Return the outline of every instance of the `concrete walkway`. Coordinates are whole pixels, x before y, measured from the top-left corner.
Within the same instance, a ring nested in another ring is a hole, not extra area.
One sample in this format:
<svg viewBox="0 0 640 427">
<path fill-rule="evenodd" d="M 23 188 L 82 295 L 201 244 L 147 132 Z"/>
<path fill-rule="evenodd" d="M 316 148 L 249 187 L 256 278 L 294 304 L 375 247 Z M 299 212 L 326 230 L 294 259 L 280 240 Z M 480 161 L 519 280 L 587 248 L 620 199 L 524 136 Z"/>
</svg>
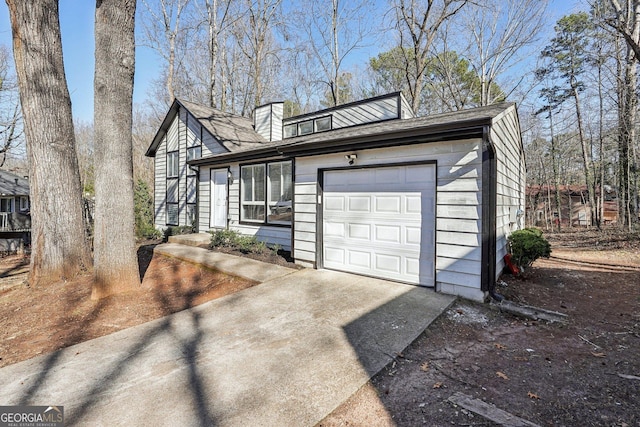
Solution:
<svg viewBox="0 0 640 427">
<path fill-rule="evenodd" d="M 63 405 L 67 425 L 116 426 L 313 426 L 354 393 L 410 343 L 454 301 L 454 297 L 436 294 L 433 290 L 330 271 L 284 269 L 281 273 L 257 286 L 170 316 L 0 369 L 0 404 Z M 247 259 L 227 259 L 225 263 L 237 262 L 244 268 Z"/>
</svg>

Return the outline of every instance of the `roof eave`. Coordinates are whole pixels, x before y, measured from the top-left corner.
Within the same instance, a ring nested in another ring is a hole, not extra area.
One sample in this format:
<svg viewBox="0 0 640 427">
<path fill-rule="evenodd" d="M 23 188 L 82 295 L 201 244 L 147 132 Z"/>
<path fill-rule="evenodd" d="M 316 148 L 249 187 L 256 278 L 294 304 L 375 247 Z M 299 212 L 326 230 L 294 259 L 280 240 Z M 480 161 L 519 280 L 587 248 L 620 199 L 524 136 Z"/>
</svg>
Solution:
<svg viewBox="0 0 640 427">
<path fill-rule="evenodd" d="M 180 107 L 184 108 L 178 99 L 174 99 L 174 100 L 164 119 L 162 123 L 145 154 L 145 156 L 150 157 L 154 157 L 163 137 L 165 136 L 172 122 L 177 114 Z"/>
</svg>

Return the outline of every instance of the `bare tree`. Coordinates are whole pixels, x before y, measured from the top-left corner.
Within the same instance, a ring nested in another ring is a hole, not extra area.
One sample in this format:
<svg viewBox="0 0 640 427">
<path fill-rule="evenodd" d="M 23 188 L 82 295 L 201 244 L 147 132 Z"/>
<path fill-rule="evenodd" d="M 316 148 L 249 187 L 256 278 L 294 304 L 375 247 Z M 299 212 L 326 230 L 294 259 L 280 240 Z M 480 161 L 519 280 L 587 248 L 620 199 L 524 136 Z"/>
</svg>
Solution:
<svg viewBox="0 0 640 427">
<path fill-rule="evenodd" d="M 441 26 L 459 12 L 469 1 L 465 0 L 394 0 L 394 8 L 396 16 L 396 27 L 400 36 L 400 45 L 408 49 L 400 49 L 404 56 L 404 77 L 407 82 L 407 86 L 412 107 L 415 112 L 419 112 L 421 101 L 421 92 L 427 78 L 428 60 L 434 41 Z"/>
<path fill-rule="evenodd" d="M 140 284 L 135 241 L 134 190 L 132 152 L 132 102 L 135 61 L 135 39 L 134 32 L 136 0 L 97 0 L 95 15 L 95 51 L 94 104 L 96 192 L 94 239 L 94 282 L 91 299 L 96 299 L 137 288 Z"/>
<path fill-rule="evenodd" d="M 29 157 L 32 224 L 32 248 L 29 280 L 32 285 L 42 285 L 73 276 L 91 265 L 90 252 L 86 238 L 82 207 L 81 188 L 75 145 L 70 97 L 65 79 L 60 30 L 58 0 L 36 0 L 28 2 L 13 0 L 6 0 L 9 10 L 12 28 L 14 53 Z"/>
<path fill-rule="evenodd" d="M 0 46 L 0 167 L 4 166 L 8 154 L 24 142 L 21 120 L 20 107 L 17 94 L 17 86 L 14 78 L 10 74 L 10 65 L 9 67 L 10 54 L 9 50 L 4 46 Z"/>
<path fill-rule="evenodd" d="M 367 38 L 371 33 L 372 3 L 364 1 L 350 2 L 343 0 L 332 0 L 330 6 L 316 1 L 301 2 L 301 10 L 297 12 L 295 20 L 298 24 L 299 33 L 306 36 L 299 41 L 301 51 L 307 46 L 312 54 L 310 58 L 318 69 L 317 80 L 325 86 L 320 90 L 328 92 L 329 107 L 350 101 L 350 99 L 341 99 L 340 82 L 345 60 L 353 51 L 364 46 Z"/>
<path fill-rule="evenodd" d="M 186 38 L 185 26 L 181 20 L 186 9 L 190 4 L 192 0 L 142 0 L 147 13 L 143 15 L 144 43 L 157 52 L 166 62 L 167 69 L 165 82 L 167 94 L 167 105 L 172 102 L 175 97 L 175 87 L 174 80 L 177 69 L 178 47 L 180 41 Z"/>
<path fill-rule="evenodd" d="M 246 12 L 245 19 L 237 22 L 235 29 L 238 46 L 247 62 L 247 82 L 249 90 L 245 94 L 242 104 L 241 115 L 247 115 L 251 113 L 254 107 L 263 103 L 266 95 L 275 85 L 275 70 L 278 66 L 278 58 L 279 48 L 274 37 L 274 33 L 281 24 L 281 16 L 280 11 L 282 0 L 246 0 Z"/>
<path fill-rule="evenodd" d="M 460 46 L 459 50 L 471 64 L 481 83 L 479 105 L 488 105 L 505 98 L 523 82 L 523 73 L 508 88 L 503 80 L 500 84 L 500 90 L 497 94 L 495 90 L 498 86 L 498 79 L 508 73 L 513 67 L 534 54 L 530 48 L 534 46 L 542 29 L 546 24 L 546 12 L 547 0 L 489 0 L 479 3 L 469 4 L 466 13 L 462 14 L 463 30 L 455 32 L 457 39 L 467 38 L 467 46 Z"/>
</svg>

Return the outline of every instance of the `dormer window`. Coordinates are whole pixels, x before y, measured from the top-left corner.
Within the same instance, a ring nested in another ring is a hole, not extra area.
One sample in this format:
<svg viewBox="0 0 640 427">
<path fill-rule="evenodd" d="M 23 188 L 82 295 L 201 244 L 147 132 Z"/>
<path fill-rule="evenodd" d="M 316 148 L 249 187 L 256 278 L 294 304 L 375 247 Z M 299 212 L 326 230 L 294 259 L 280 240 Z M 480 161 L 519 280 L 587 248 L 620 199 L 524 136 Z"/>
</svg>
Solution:
<svg viewBox="0 0 640 427">
<path fill-rule="evenodd" d="M 297 136 L 297 124 L 292 124 L 284 126 L 284 138 L 289 138 Z"/>
<path fill-rule="evenodd" d="M 328 116 L 324 117 L 318 118 L 314 120 L 315 128 L 315 132 L 320 132 L 324 131 L 331 130 L 332 126 L 332 120 L 331 116 Z"/>
<path fill-rule="evenodd" d="M 314 132 L 314 125 L 313 120 L 309 120 L 302 122 L 298 123 L 298 134 L 301 135 L 305 135 L 310 134 Z"/>
</svg>

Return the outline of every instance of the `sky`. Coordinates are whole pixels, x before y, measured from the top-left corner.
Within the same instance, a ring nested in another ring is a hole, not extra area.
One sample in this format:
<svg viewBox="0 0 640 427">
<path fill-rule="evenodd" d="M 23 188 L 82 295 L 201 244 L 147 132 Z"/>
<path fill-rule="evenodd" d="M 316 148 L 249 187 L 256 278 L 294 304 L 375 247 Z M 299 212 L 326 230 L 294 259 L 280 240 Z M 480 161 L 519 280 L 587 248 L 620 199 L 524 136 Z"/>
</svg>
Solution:
<svg viewBox="0 0 640 427">
<path fill-rule="evenodd" d="M 93 81 L 94 59 L 93 53 L 94 47 L 93 38 L 94 10 L 95 2 L 87 0 L 59 0 L 59 6 L 65 68 L 69 90 L 71 95 L 74 119 L 90 123 L 93 119 Z M 150 49 L 142 46 L 136 46 L 136 67 L 134 85 L 134 103 L 143 104 L 148 94 L 151 81 L 158 77 L 161 67 L 161 62 L 156 53 Z M 549 7 L 552 18 L 548 26 L 552 28 L 556 20 L 565 14 L 580 10 L 587 10 L 579 6 L 584 3 L 577 0 L 550 0 Z M 6 4 L 3 0 L 0 4 L 0 44 L 11 47 L 11 28 Z M 142 7 L 142 3 L 138 2 L 138 7 Z"/>
</svg>

